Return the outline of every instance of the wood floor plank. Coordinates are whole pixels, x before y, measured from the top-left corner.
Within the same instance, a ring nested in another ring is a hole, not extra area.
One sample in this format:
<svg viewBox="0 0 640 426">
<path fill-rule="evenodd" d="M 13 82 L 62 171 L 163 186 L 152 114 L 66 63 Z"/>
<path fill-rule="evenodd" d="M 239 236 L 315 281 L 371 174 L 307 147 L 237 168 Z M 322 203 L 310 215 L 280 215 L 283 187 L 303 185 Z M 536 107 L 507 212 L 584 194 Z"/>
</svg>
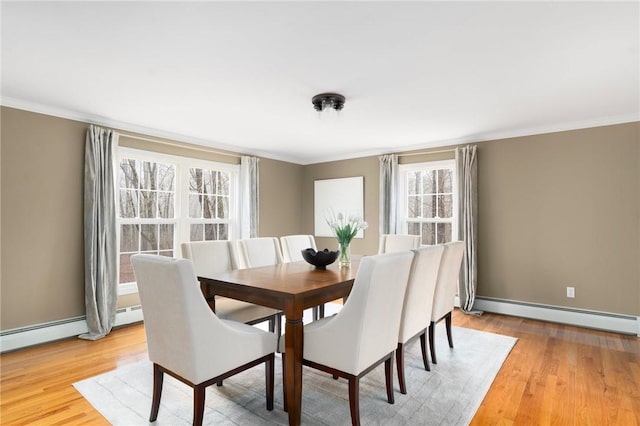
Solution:
<svg viewBox="0 0 640 426">
<path fill-rule="evenodd" d="M 517 337 L 518 341 L 500 371 L 472 421 L 472 425 L 614 425 L 627 426 L 640 425 L 640 340 L 636 337 L 493 314 L 479 316 L 467 315 L 455 311 L 452 324 L 475 329 Z M 105 338 L 94 342 L 74 339 L 38 346 L 0 355 L 0 424 L 5 425 L 108 425 L 107 421 L 74 389 L 73 383 L 147 358 L 143 325 L 134 325 L 115 330 Z"/>
</svg>

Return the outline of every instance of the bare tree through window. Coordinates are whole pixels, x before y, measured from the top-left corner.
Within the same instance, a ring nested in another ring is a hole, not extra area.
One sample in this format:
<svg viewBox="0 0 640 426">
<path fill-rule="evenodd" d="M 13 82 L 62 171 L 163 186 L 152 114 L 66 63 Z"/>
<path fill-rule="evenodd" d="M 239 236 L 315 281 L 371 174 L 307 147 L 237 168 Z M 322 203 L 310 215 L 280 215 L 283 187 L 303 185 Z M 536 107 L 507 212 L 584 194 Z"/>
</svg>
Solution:
<svg viewBox="0 0 640 426">
<path fill-rule="evenodd" d="M 450 242 L 452 238 L 452 222 L 454 214 L 453 207 L 453 169 L 449 168 L 436 169 L 412 170 L 405 173 L 406 209 L 407 233 L 421 236 L 421 245 L 432 245 Z"/>
<path fill-rule="evenodd" d="M 181 157 L 161 156 L 125 152 L 120 159 L 117 178 L 119 218 L 119 284 L 135 282 L 130 256 L 137 253 L 146 253 L 167 256 L 175 256 L 176 246 L 181 240 L 225 240 L 230 238 L 234 208 L 232 200 L 235 195 L 234 182 L 237 171 L 233 166 L 220 165 L 219 169 L 215 163 L 195 161 Z M 210 163 L 211 167 L 201 167 Z"/>
<path fill-rule="evenodd" d="M 190 241 L 215 240 L 228 239 L 228 223 L 230 215 L 229 207 L 230 189 L 230 174 L 224 171 L 214 170 L 207 170 L 199 168 L 189 168 L 189 218 L 194 220 L 190 226 Z"/>
<path fill-rule="evenodd" d="M 175 165 L 125 158 L 120 161 L 119 174 L 119 209 L 121 221 L 120 230 L 120 283 L 132 282 L 135 280 L 130 260 L 131 255 L 138 253 L 148 253 L 172 256 L 175 237 L 175 223 L 164 223 L 174 219 L 175 182 L 176 170 Z"/>
</svg>

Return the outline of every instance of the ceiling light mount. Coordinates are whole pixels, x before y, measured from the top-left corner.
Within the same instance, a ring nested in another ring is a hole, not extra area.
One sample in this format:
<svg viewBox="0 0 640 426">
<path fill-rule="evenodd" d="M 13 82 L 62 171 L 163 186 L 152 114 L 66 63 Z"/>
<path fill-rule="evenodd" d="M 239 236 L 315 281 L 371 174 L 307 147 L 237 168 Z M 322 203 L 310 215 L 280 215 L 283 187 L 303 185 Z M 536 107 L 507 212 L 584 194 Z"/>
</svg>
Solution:
<svg viewBox="0 0 640 426">
<path fill-rule="evenodd" d="M 339 111 L 343 109 L 345 101 L 345 97 L 343 95 L 335 93 L 323 93 L 317 95 L 312 98 L 312 104 L 314 105 L 314 109 L 319 112 L 329 108 Z"/>
</svg>

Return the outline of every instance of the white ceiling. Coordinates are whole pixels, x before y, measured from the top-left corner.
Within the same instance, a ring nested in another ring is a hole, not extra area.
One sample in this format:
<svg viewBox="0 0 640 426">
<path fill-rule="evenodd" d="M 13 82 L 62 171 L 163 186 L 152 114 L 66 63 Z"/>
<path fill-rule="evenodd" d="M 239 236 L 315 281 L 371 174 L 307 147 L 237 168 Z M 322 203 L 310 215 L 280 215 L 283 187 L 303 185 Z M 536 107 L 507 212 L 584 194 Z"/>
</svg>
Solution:
<svg viewBox="0 0 640 426">
<path fill-rule="evenodd" d="M 264 2 L 2 2 L 2 104 L 174 139 L 304 164 L 382 153 L 640 120 L 640 2 L 579 2 Z M 312 95 L 333 90 L 347 96 L 344 110 L 336 117 L 320 117 L 311 104 Z"/>
</svg>

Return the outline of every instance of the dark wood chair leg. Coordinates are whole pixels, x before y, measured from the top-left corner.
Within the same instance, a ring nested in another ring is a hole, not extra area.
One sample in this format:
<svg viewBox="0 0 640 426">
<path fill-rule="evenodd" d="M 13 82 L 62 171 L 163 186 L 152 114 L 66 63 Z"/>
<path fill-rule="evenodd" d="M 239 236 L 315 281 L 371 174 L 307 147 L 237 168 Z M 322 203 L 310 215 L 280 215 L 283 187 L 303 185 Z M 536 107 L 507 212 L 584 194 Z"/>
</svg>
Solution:
<svg viewBox="0 0 640 426">
<path fill-rule="evenodd" d="M 161 397 L 162 390 L 163 386 L 163 380 L 164 374 L 157 364 L 153 363 L 153 378 L 154 376 L 153 391 L 152 404 L 150 416 L 149 421 L 152 422 L 156 421 L 158 414 Z"/>
<path fill-rule="evenodd" d="M 431 371 L 428 359 L 426 347 L 426 329 L 420 336 L 421 347 L 422 353 L 423 363 L 426 371 Z"/>
<path fill-rule="evenodd" d="M 279 313 L 274 316 L 275 325 L 274 329 L 276 330 L 272 331 L 275 333 L 277 337 L 276 352 L 280 352 L 280 340 L 282 336 L 282 313 Z"/>
<path fill-rule="evenodd" d="M 437 365 L 437 361 L 435 351 L 434 335 L 435 329 L 435 322 L 431 321 L 428 332 L 429 332 L 429 343 L 431 355 L 432 363 Z"/>
<path fill-rule="evenodd" d="M 274 367 L 275 359 L 274 354 L 271 354 L 268 359 L 265 363 L 265 372 L 266 394 L 266 404 L 268 412 L 273 410 L 274 392 Z"/>
<path fill-rule="evenodd" d="M 388 402 L 391 404 L 394 404 L 393 380 L 393 355 L 392 353 L 385 362 L 385 372 L 386 386 Z"/>
<path fill-rule="evenodd" d="M 400 390 L 402 394 L 407 394 L 404 372 L 404 351 L 402 343 L 398 343 L 396 351 L 396 359 L 398 378 Z"/>
<path fill-rule="evenodd" d="M 276 315 L 273 316 L 268 319 L 268 328 L 269 332 L 273 333 L 275 332 L 276 324 Z"/>
<path fill-rule="evenodd" d="M 284 351 L 281 355 L 282 361 L 282 369 L 283 397 L 283 409 L 286 413 L 288 411 L 287 406 L 287 395 L 285 383 L 286 383 L 286 379 L 285 358 L 285 354 Z"/>
<path fill-rule="evenodd" d="M 449 345 L 450 348 L 454 348 L 451 331 L 452 314 L 450 311 L 445 317 L 445 321 L 446 329 Z"/>
<path fill-rule="evenodd" d="M 282 313 L 279 313 L 275 315 L 275 332 L 279 339 L 282 334 Z"/>
<path fill-rule="evenodd" d="M 323 304 L 321 305 L 319 305 L 319 318 L 324 318 L 325 316 L 325 305 Z"/>
<path fill-rule="evenodd" d="M 353 426 L 360 426 L 359 403 L 359 378 L 355 376 L 351 376 L 348 378 L 349 384 L 349 397 L 351 418 Z"/>
<path fill-rule="evenodd" d="M 334 380 L 338 380 L 339 378 L 339 376 L 334 374 L 333 376 L 332 376 Z"/>
<path fill-rule="evenodd" d="M 197 385 L 194 387 L 193 424 L 195 426 L 201 426 L 203 422 L 204 409 L 205 403 L 205 393 L 206 387 L 202 385 Z"/>
</svg>

